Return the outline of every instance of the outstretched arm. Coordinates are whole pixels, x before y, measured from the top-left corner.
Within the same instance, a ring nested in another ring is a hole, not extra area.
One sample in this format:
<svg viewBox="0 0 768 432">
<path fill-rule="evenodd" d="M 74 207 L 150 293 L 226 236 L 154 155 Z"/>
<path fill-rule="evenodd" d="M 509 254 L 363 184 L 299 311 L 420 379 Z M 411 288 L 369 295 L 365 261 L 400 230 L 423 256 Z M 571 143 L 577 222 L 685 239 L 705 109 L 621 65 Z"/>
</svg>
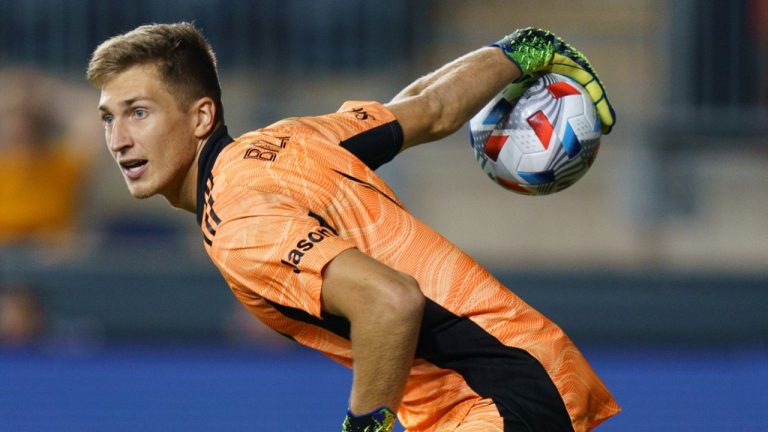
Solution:
<svg viewBox="0 0 768 432">
<path fill-rule="evenodd" d="M 491 47 L 479 49 L 451 62 L 434 72 L 419 79 L 399 93 L 387 106 L 397 118 L 404 132 L 404 143 L 402 149 L 442 138 L 456 131 L 508 84 L 518 80 L 523 80 L 541 73 L 556 73 L 566 75 L 585 87 L 593 101 L 600 120 L 603 134 L 610 133 L 616 121 L 616 115 L 608 99 L 602 82 L 594 69 L 584 55 L 550 32 L 532 27 L 517 30 L 499 41 Z"/>
<path fill-rule="evenodd" d="M 417 80 L 400 92 L 386 106 L 397 118 L 403 130 L 404 142 L 401 151 L 418 144 L 434 141 L 449 135 L 456 131 L 507 85 L 520 77 L 521 73 L 517 66 L 497 47 L 485 47 L 472 52 L 449 63 L 437 70 Z"/>
</svg>

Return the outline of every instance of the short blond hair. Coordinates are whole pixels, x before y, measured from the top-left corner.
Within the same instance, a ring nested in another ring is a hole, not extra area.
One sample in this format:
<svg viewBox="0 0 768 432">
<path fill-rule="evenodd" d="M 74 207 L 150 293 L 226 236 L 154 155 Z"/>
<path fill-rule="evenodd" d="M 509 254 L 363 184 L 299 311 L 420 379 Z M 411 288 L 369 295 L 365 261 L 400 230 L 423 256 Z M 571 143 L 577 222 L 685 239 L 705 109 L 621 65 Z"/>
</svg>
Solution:
<svg viewBox="0 0 768 432">
<path fill-rule="evenodd" d="M 223 108 L 215 54 L 210 44 L 193 24 L 184 22 L 169 24 L 153 24 L 141 26 L 129 32 L 111 38 L 103 42 L 95 49 L 87 69 L 87 80 L 96 87 L 100 88 L 116 76 L 134 66 L 148 64 L 155 64 L 166 88 L 177 98 L 181 109 L 186 110 L 192 102 L 202 97 L 211 97 L 216 105 L 216 119 L 223 122 Z"/>
</svg>

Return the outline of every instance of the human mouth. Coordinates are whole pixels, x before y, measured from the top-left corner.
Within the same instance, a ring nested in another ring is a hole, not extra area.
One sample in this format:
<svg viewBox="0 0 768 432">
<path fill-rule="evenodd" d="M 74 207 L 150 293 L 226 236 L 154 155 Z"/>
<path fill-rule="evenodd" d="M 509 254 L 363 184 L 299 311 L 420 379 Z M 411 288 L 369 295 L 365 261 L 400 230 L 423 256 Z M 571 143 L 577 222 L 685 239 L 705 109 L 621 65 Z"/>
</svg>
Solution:
<svg viewBox="0 0 768 432">
<path fill-rule="evenodd" d="M 128 179 L 132 180 L 136 180 L 141 177 L 145 170 L 146 170 L 148 161 L 141 159 L 136 159 L 132 160 L 120 161 L 119 164 L 123 173 Z"/>
</svg>

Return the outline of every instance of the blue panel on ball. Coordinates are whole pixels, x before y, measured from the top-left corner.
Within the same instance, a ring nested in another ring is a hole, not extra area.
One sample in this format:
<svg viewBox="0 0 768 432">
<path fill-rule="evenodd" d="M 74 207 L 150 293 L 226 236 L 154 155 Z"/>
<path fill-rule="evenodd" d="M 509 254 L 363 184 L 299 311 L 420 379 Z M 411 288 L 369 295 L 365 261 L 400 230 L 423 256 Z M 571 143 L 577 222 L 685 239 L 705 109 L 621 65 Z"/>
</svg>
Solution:
<svg viewBox="0 0 768 432">
<path fill-rule="evenodd" d="M 501 98 L 495 105 L 491 110 L 483 121 L 483 125 L 495 125 L 499 123 L 503 116 L 510 112 L 512 105 L 510 102 L 503 98 Z"/>
<path fill-rule="evenodd" d="M 526 182 L 531 185 L 540 185 L 549 183 L 555 181 L 555 175 L 553 170 L 547 170 L 549 171 L 537 172 L 517 172 L 517 176 L 518 175 Z"/>
<path fill-rule="evenodd" d="M 566 125 L 565 133 L 562 139 L 562 145 L 566 153 L 570 159 L 577 155 L 581 151 L 582 147 L 571 126 L 570 121 Z"/>
</svg>

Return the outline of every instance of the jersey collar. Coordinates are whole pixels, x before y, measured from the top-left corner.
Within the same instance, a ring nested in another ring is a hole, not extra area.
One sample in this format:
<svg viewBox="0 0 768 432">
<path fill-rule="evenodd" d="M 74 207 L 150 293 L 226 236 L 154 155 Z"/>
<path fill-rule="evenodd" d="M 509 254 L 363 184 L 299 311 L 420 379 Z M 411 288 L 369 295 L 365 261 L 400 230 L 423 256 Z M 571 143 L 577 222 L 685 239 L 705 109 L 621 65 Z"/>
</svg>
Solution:
<svg viewBox="0 0 768 432">
<path fill-rule="evenodd" d="M 234 141 L 228 133 L 227 126 L 219 126 L 211 135 L 201 151 L 198 161 L 198 169 L 196 199 L 196 213 L 198 225 L 201 225 L 203 217 L 205 196 L 207 189 L 207 183 L 211 176 L 211 172 L 219 154 L 227 145 Z"/>
</svg>

